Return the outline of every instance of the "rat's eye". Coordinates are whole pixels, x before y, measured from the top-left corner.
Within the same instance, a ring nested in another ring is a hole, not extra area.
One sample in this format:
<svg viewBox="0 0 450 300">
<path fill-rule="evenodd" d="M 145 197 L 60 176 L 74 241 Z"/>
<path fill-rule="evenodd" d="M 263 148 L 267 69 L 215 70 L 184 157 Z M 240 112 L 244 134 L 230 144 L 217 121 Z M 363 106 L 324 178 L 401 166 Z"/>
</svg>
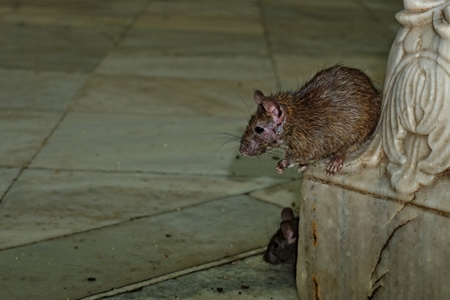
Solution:
<svg viewBox="0 0 450 300">
<path fill-rule="evenodd" d="M 259 134 L 263 133 L 264 132 L 264 128 L 258 126 L 256 127 L 255 128 L 255 132 Z"/>
<path fill-rule="evenodd" d="M 276 249 L 280 246 L 279 245 L 276 241 L 273 245 L 273 248 Z"/>
</svg>

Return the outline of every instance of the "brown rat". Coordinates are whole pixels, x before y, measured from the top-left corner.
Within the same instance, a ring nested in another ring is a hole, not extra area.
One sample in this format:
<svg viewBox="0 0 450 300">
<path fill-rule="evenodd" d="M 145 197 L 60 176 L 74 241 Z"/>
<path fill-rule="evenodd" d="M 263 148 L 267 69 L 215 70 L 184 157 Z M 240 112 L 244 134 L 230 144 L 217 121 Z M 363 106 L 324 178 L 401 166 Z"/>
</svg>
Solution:
<svg viewBox="0 0 450 300">
<path fill-rule="evenodd" d="M 356 150 L 371 137 L 380 117 L 381 97 L 371 80 L 363 71 L 353 68 L 337 65 L 320 71 L 297 91 L 279 92 L 266 97 L 260 90 L 254 91 L 254 100 L 258 104 L 257 111 L 253 114 L 241 139 L 240 153 L 246 156 L 258 156 L 278 147 L 285 151 L 285 158 L 278 162 L 277 169 L 281 174 L 286 168 L 299 164 L 299 171 L 304 171 L 308 164 L 330 157 L 326 164 L 326 170 L 329 175 L 341 170 L 346 155 Z"/>
<path fill-rule="evenodd" d="M 292 208 L 284 208 L 281 213 L 282 222 L 280 223 L 280 227 L 271 239 L 263 256 L 263 260 L 271 264 L 280 264 L 285 263 L 295 268 L 297 259 L 298 239 L 298 231 L 299 217 L 295 218 Z"/>
</svg>

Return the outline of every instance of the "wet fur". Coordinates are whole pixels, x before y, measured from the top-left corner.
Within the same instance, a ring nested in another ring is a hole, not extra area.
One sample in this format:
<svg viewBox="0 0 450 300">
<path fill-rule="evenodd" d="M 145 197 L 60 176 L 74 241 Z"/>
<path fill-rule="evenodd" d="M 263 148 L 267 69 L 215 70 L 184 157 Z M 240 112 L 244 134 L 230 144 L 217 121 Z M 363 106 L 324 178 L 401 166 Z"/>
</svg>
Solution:
<svg viewBox="0 0 450 300">
<path fill-rule="evenodd" d="M 246 155 L 260 155 L 274 148 L 281 148 L 285 150 L 286 154 L 284 167 L 289 167 L 293 164 L 308 164 L 330 156 L 342 157 L 358 149 L 372 134 L 380 117 L 381 99 L 370 78 L 363 72 L 357 69 L 337 65 L 321 71 L 297 91 L 281 92 L 265 97 L 278 104 L 285 115 L 285 120 L 283 125 L 276 127 L 272 118 L 267 112 L 262 105 L 258 105 L 257 111 L 251 118 L 247 128 L 241 140 L 241 148 L 257 147 L 258 149 Z M 278 132 L 269 131 L 264 137 L 255 133 L 255 126 L 262 126 Z"/>
</svg>

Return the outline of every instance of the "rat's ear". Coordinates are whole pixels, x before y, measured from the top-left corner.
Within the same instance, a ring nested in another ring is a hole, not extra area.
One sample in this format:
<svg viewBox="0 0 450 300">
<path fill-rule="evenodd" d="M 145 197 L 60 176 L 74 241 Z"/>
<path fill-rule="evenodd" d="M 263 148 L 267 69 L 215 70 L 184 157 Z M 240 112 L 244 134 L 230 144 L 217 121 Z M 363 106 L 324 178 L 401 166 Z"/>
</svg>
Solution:
<svg viewBox="0 0 450 300">
<path fill-rule="evenodd" d="M 273 100 L 269 97 L 269 98 L 265 96 L 264 95 L 260 90 L 256 90 L 254 93 L 254 99 L 257 104 L 262 106 L 266 112 L 270 115 L 276 124 L 281 124 L 284 120 L 285 118 L 284 113 L 281 108 L 277 101 Z"/>
<path fill-rule="evenodd" d="M 265 110 L 272 118 L 276 124 L 280 124 L 284 121 L 285 117 L 285 115 L 280 106 L 276 101 L 269 99 L 266 98 L 261 104 Z"/>
<path fill-rule="evenodd" d="M 255 102 L 259 105 L 260 104 L 264 101 L 266 97 L 264 95 L 260 90 L 256 90 L 254 93 L 254 98 Z"/>
<path fill-rule="evenodd" d="M 296 242 L 297 238 L 296 239 L 295 231 L 291 222 L 287 221 L 283 221 L 282 223 L 281 221 L 280 227 L 283 234 L 283 236 L 288 243 L 289 244 Z"/>
<path fill-rule="evenodd" d="M 289 221 L 294 219 L 294 214 L 292 209 L 288 207 L 285 208 L 284 207 L 281 213 L 281 217 L 282 221 Z"/>
</svg>

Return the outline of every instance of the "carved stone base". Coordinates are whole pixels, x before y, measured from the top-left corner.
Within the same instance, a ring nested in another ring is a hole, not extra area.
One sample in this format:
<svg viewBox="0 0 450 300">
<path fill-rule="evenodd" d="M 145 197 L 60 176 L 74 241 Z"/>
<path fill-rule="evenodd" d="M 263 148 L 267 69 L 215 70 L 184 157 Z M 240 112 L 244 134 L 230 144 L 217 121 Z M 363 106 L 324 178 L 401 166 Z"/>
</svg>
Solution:
<svg viewBox="0 0 450 300">
<path fill-rule="evenodd" d="M 419 190 L 413 199 L 401 199 L 395 196 L 395 191 L 387 189 L 389 179 L 386 175 L 385 166 L 380 164 L 379 168 L 362 170 L 351 175 L 326 176 L 322 168 L 315 168 L 306 174 L 302 186 L 302 204 L 300 214 L 299 234 L 300 238 L 297 271 L 297 285 L 300 299 L 394 299 L 398 300 L 423 299 L 450 299 L 450 200 L 450 176 L 442 175 L 430 185 Z"/>
<path fill-rule="evenodd" d="M 326 176 L 322 165 L 310 169 L 305 175 L 302 188 L 302 205 L 300 213 L 297 282 L 300 299 L 393 299 L 397 300 L 424 299 L 450 299 L 450 177 L 448 172 L 450 165 L 450 0 L 404 0 L 405 10 L 395 15 L 401 26 L 390 52 L 383 91 L 383 105 L 381 118 L 374 136 L 365 148 L 347 159 L 343 170 L 349 174 L 339 174 L 334 177 Z"/>
</svg>

